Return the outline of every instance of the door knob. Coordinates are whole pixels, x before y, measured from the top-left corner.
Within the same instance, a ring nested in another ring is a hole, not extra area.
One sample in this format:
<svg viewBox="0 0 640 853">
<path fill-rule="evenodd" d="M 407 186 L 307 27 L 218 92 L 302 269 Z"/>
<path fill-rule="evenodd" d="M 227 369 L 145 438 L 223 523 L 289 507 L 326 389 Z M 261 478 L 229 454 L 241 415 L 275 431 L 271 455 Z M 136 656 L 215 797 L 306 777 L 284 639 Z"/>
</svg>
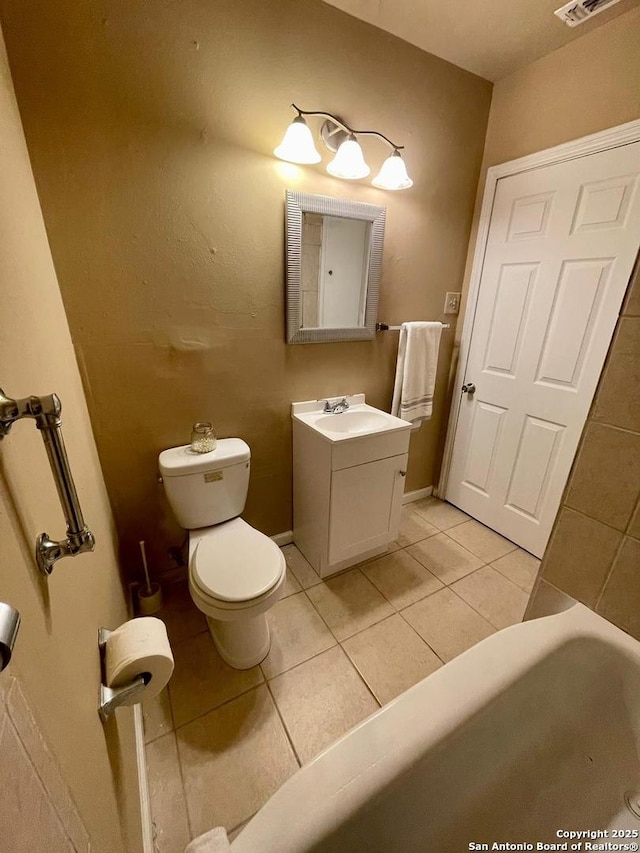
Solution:
<svg viewBox="0 0 640 853">
<path fill-rule="evenodd" d="M 462 392 L 465 393 L 472 395 L 476 392 L 476 388 L 475 384 L 471 383 L 467 383 L 462 386 Z"/>
</svg>

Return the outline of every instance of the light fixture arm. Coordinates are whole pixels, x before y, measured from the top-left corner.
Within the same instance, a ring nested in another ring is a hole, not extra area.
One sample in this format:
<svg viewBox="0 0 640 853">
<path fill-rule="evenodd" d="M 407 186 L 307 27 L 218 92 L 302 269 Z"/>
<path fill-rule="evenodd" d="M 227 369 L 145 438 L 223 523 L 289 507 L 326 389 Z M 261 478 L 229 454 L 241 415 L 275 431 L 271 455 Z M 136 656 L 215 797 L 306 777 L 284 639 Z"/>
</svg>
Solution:
<svg viewBox="0 0 640 853">
<path fill-rule="evenodd" d="M 328 119 L 346 132 L 358 136 L 368 135 L 378 137 L 388 144 L 390 148 L 396 151 L 403 150 L 405 146 L 397 145 L 386 136 L 379 132 L 371 130 L 357 130 L 350 127 L 335 116 L 326 112 L 320 111 L 306 111 L 301 109 L 292 103 L 291 106 L 297 111 L 300 116 L 319 116 Z"/>
</svg>

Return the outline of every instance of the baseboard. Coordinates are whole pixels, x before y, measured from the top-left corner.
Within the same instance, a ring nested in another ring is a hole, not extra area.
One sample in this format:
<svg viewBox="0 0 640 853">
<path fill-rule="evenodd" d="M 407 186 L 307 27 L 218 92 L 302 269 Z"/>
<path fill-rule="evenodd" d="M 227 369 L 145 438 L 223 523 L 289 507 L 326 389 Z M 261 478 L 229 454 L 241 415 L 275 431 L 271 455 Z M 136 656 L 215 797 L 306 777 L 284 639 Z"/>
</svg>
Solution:
<svg viewBox="0 0 640 853">
<path fill-rule="evenodd" d="M 188 568 L 186 565 L 169 568 L 152 577 L 152 580 L 157 581 L 162 586 L 168 586 L 172 584 L 186 580 L 188 577 Z"/>
<path fill-rule="evenodd" d="M 136 704 L 133 709 L 134 719 L 134 726 L 138 780 L 142 836 L 142 847 L 143 853 L 154 853 L 155 849 L 153 835 L 153 829 L 145 745 L 143 716 L 141 704 Z"/>
<path fill-rule="evenodd" d="M 279 547 L 282 547 L 289 544 L 293 542 L 293 530 L 289 530 L 270 537 Z"/>
<path fill-rule="evenodd" d="M 433 486 L 429 486 L 424 488 L 408 492 L 405 492 L 402 499 L 402 503 L 406 504 L 431 496 L 433 492 Z"/>
</svg>

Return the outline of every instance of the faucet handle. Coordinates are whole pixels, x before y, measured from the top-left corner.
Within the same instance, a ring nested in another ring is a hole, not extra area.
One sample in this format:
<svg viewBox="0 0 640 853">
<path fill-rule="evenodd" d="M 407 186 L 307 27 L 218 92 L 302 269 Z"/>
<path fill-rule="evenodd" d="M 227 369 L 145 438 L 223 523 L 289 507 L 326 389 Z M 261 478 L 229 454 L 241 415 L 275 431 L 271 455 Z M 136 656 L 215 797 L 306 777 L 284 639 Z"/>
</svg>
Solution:
<svg viewBox="0 0 640 853">
<path fill-rule="evenodd" d="M 324 413 L 341 413 L 345 411 L 349 408 L 349 404 L 345 396 L 341 399 L 333 398 L 335 402 L 331 402 L 330 399 L 319 400 L 318 402 L 324 402 L 324 407 L 323 409 Z"/>
</svg>

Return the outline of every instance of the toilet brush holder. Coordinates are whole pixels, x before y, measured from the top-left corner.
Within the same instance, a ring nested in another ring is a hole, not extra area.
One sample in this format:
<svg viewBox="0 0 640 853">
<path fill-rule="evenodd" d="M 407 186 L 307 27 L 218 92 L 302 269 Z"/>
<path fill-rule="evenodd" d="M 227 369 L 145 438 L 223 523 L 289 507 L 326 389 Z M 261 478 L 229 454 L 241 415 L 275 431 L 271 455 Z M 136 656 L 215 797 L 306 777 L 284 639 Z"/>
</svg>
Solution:
<svg viewBox="0 0 640 853">
<path fill-rule="evenodd" d="M 138 590 L 138 610 L 141 615 L 146 616 L 152 615 L 160 610 L 162 606 L 162 590 L 160 584 L 156 582 L 152 582 L 149 586 L 141 585 Z"/>
<path fill-rule="evenodd" d="M 162 607 L 162 591 L 159 583 L 155 582 L 151 583 L 146 554 L 145 543 L 142 539 L 139 543 L 145 579 L 145 584 L 141 585 L 138 590 L 138 605 L 139 613 L 144 616 L 149 616 L 157 612 Z"/>
</svg>

